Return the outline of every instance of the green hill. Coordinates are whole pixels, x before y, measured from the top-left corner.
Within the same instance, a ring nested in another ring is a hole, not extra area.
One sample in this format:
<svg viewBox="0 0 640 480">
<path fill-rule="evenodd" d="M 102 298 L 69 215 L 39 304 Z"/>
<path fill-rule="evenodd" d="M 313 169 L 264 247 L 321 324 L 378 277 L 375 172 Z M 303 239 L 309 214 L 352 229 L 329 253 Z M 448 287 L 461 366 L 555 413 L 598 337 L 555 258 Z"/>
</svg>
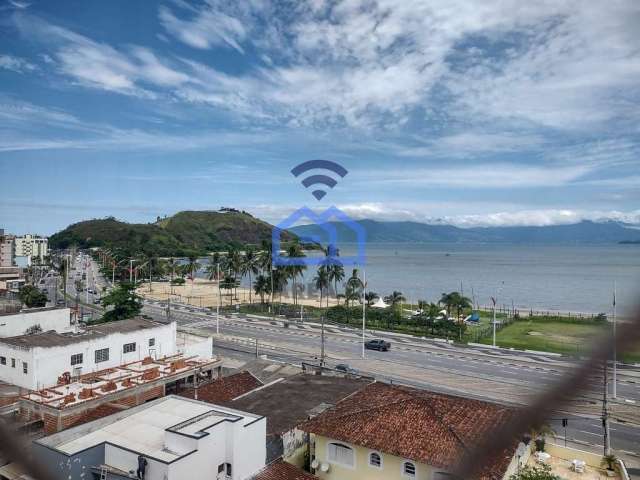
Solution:
<svg viewBox="0 0 640 480">
<path fill-rule="evenodd" d="M 271 238 L 273 226 L 244 212 L 228 209 L 219 212 L 209 211 L 184 211 L 150 224 L 136 224 L 119 221 L 112 217 L 84 221 L 73 224 L 50 237 L 49 244 L 52 248 L 67 248 L 73 245 L 83 248 L 98 247 L 108 247 L 118 249 L 128 254 L 146 253 L 161 256 L 187 256 L 192 254 L 203 255 L 211 251 L 225 249 L 230 246 L 243 246 L 247 244 L 258 244 L 263 240 Z M 286 232 L 281 236 L 285 240 L 292 240 L 294 236 Z"/>
</svg>

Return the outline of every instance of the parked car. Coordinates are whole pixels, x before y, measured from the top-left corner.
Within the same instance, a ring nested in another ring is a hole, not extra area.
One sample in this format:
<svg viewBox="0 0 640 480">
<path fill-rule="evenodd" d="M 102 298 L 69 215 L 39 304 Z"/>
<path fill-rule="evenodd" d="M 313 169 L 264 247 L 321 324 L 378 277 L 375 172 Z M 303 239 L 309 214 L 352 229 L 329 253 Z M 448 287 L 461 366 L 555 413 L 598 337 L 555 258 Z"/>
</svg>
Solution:
<svg viewBox="0 0 640 480">
<path fill-rule="evenodd" d="M 345 373 L 350 374 L 354 374 L 357 372 L 356 371 L 346 364 L 339 364 L 335 366 L 335 370 Z"/>
<path fill-rule="evenodd" d="M 65 300 L 63 299 L 58 299 L 57 301 L 57 305 L 65 305 Z"/>
<path fill-rule="evenodd" d="M 366 349 L 382 351 L 387 351 L 391 348 L 391 344 L 381 339 L 375 339 L 368 341 L 364 344 Z"/>
</svg>

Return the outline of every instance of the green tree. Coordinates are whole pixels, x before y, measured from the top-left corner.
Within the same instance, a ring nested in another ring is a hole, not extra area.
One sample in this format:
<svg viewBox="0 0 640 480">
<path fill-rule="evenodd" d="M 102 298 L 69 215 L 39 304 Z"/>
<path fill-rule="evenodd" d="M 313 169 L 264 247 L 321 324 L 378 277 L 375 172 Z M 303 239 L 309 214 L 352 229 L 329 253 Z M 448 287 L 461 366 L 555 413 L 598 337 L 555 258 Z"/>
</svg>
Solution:
<svg viewBox="0 0 640 480">
<path fill-rule="evenodd" d="M 549 465 L 531 466 L 526 465 L 518 473 L 510 476 L 509 480 L 561 480 L 561 477 L 553 474 Z"/>
<path fill-rule="evenodd" d="M 192 255 L 188 257 L 187 270 L 191 278 L 192 287 L 193 289 L 193 284 L 195 279 L 195 275 L 198 270 L 199 266 L 198 260 L 197 256 L 193 255 Z"/>
<path fill-rule="evenodd" d="M 252 291 L 251 287 L 252 283 L 252 275 L 257 275 L 259 272 L 258 257 L 256 251 L 250 246 L 248 246 L 245 251 L 244 255 L 242 259 L 241 272 L 243 276 L 248 274 L 249 280 L 249 303 L 252 304 Z"/>
<path fill-rule="evenodd" d="M 106 322 L 115 321 L 132 318 L 136 316 L 141 312 L 143 305 L 141 298 L 135 293 L 135 287 L 132 283 L 124 282 L 111 290 L 102 300 L 102 304 L 107 310 L 103 315 L 100 322 Z"/>
<path fill-rule="evenodd" d="M 328 272 L 329 281 L 333 282 L 336 295 L 336 298 L 338 295 L 338 283 L 342 281 L 345 277 L 345 273 L 344 268 L 341 262 L 334 257 L 334 261 L 328 267 Z M 346 290 L 345 292 L 345 300 L 347 297 Z"/>
<path fill-rule="evenodd" d="M 367 304 L 368 307 L 372 306 L 376 301 L 379 297 L 379 296 L 376 292 L 370 291 L 365 293 L 365 297 Z"/>
<path fill-rule="evenodd" d="M 262 274 L 257 276 L 253 285 L 254 291 L 257 295 L 259 295 L 261 300 L 261 304 L 264 304 L 264 296 L 269 294 L 271 290 L 270 285 L 270 279 L 266 276 Z"/>
<path fill-rule="evenodd" d="M 320 289 L 320 306 L 322 306 L 323 295 L 326 290 L 328 297 L 329 278 L 326 266 L 323 265 L 318 268 L 317 273 L 313 280 L 315 288 Z M 328 299 L 327 301 L 327 309 L 328 307 Z"/>
<path fill-rule="evenodd" d="M 294 305 L 297 305 L 298 297 L 297 278 L 303 275 L 303 273 L 306 268 L 304 265 L 289 265 L 287 268 L 289 276 L 293 282 L 293 287 Z M 306 257 L 304 253 L 301 246 L 296 241 L 289 246 L 287 250 L 288 257 L 293 258 L 301 258 Z"/>
<path fill-rule="evenodd" d="M 32 285 L 26 285 L 19 289 L 19 297 L 22 303 L 29 308 L 44 307 L 47 301 L 47 295 L 40 291 L 39 289 Z"/>
</svg>

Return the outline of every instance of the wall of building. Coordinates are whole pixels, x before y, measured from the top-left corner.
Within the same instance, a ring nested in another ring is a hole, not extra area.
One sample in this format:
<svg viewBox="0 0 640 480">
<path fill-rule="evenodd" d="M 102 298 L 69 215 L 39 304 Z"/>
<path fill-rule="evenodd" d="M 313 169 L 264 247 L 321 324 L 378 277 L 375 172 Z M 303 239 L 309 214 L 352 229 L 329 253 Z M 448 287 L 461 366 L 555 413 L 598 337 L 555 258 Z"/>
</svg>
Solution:
<svg viewBox="0 0 640 480">
<path fill-rule="evenodd" d="M 382 464 L 380 468 L 369 466 L 369 456 L 372 450 L 344 442 L 337 442 L 351 447 L 355 453 L 355 462 L 353 467 L 343 466 L 329 461 L 327 453 L 327 445 L 333 441 L 324 437 L 313 435 L 315 458 L 321 463 L 328 463 L 330 467 L 326 473 L 316 469 L 316 475 L 322 480 L 341 480 L 345 479 L 356 480 L 408 480 L 412 479 L 421 480 L 439 480 L 438 470 L 423 463 L 413 462 L 416 467 L 416 474 L 413 478 L 403 475 L 402 469 L 405 459 L 378 451 L 382 459 Z"/>
<path fill-rule="evenodd" d="M 39 257 L 41 260 L 48 255 L 48 239 L 45 237 L 41 237 L 29 234 L 19 237 L 15 237 L 15 256 L 24 256 L 32 258 Z"/>
<path fill-rule="evenodd" d="M 232 438 L 233 444 L 231 451 L 232 455 L 231 462 L 233 466 L 233 480 L 244 480 L 264 467 L 266 458 L 266 418 L 262 418 L 243 425 L 243 422 L 232 423 L 235 433 Z"/>
<path fill-rule="evenodd" d="M 26 333 L 26 330 L 38 324 L 43 331 L 54 330 L 58 332 L 65 332 L 72 331 L 73 327 L 70 320 L 72 311 L 68 308 L 57 308 L 55 309 L 46 309 L 24 310 L 18 313 L 5 315 L 0 315 L 0 337 L 9 337 L 22 335 Z"/>
<path fill-rule="evenodd" d="M 0 267 L 12 267 L 14 264 L 15 248 L 14 237 L 9 235 L 0 235 Z"/>
<path fill-rule="evenodd" d="M 48 468 L 56 478 L 71 480 L 88 480 L 92 478 L 91 471 L 92 466 L 101 464 L 104 457 L 104 445 L 102 444 L 87 449 L 76 455 L 69 456 L 41 444 L 33 442 L 32 447 L 34 456 Z"/>
<path fill-rule="evenodd" d="M 105 450 L 104 462 L 100 462 L 126 472 L 133 470 L 135 476 L 138 466 L 138 453 L 123 449 L 113 445 L 107 444 Z M 169 464 L 147 457 L 145 457 L 147 461 L 144 480 L 168 480 Z"/>
<path fill-rule="evenodd" d="M 58 379 L 65 371 L 74 375 L 90 373 L 143 359 L 147 356 L 158 358 L 176 354 L 176 323 L 166 325 L 160 324 L 155 327 L 124 333 L 116 333 L 103 337 L 90 339 L 59 347 L 36 347 L 26 350 L 0 342 L 0 356 L 15 358 L 29 363 L 28 374 L 23 374 L 22 366 L 12 369 L 7 359 L 7 365 L 0 365 L 0 379 L 27 389 L 35 390 L 56 385 Z M 109 348 L 109 360 L 95 363 L 95 351 Z M 82 354 L 83 364 L 71 365 L 71 355 Z M 123 345 L 135 342 L 137 350 L 124 354 Z M 150 348 L 149 341 L 152 337 L 156 344 Z"/>
</svg>

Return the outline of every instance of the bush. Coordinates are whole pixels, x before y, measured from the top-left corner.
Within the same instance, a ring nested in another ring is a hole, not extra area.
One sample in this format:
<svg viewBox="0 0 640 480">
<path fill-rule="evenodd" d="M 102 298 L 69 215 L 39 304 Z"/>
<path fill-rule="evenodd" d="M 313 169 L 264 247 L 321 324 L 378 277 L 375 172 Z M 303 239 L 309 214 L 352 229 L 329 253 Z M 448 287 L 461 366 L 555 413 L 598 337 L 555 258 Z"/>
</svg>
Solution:
<svg viewBox="0 0 640 480">
<path fill-rule="evenodd" d="M 178 278 L 174 278 L 171 282 L 172 285 L 181 285 L 185 284 L 185 279 L 181 277 L 176 277 Z"/>
<path fill-rule="evenodd" d="M 519 473 L 512 475 L 508 480 L 562 480 L 559 476 L 554 475 L 551 471 L 551 467 L 548 465 L 543 465 L 539 466 L 526 466 L 521 469 Z"/>
<path fill-rule="evenodd" d="M 544 452 L 545 450 L 545 446 L 546 442 L 544 438 L 539 438 L 535 440 L 536 451 Z"/>
</svg>

